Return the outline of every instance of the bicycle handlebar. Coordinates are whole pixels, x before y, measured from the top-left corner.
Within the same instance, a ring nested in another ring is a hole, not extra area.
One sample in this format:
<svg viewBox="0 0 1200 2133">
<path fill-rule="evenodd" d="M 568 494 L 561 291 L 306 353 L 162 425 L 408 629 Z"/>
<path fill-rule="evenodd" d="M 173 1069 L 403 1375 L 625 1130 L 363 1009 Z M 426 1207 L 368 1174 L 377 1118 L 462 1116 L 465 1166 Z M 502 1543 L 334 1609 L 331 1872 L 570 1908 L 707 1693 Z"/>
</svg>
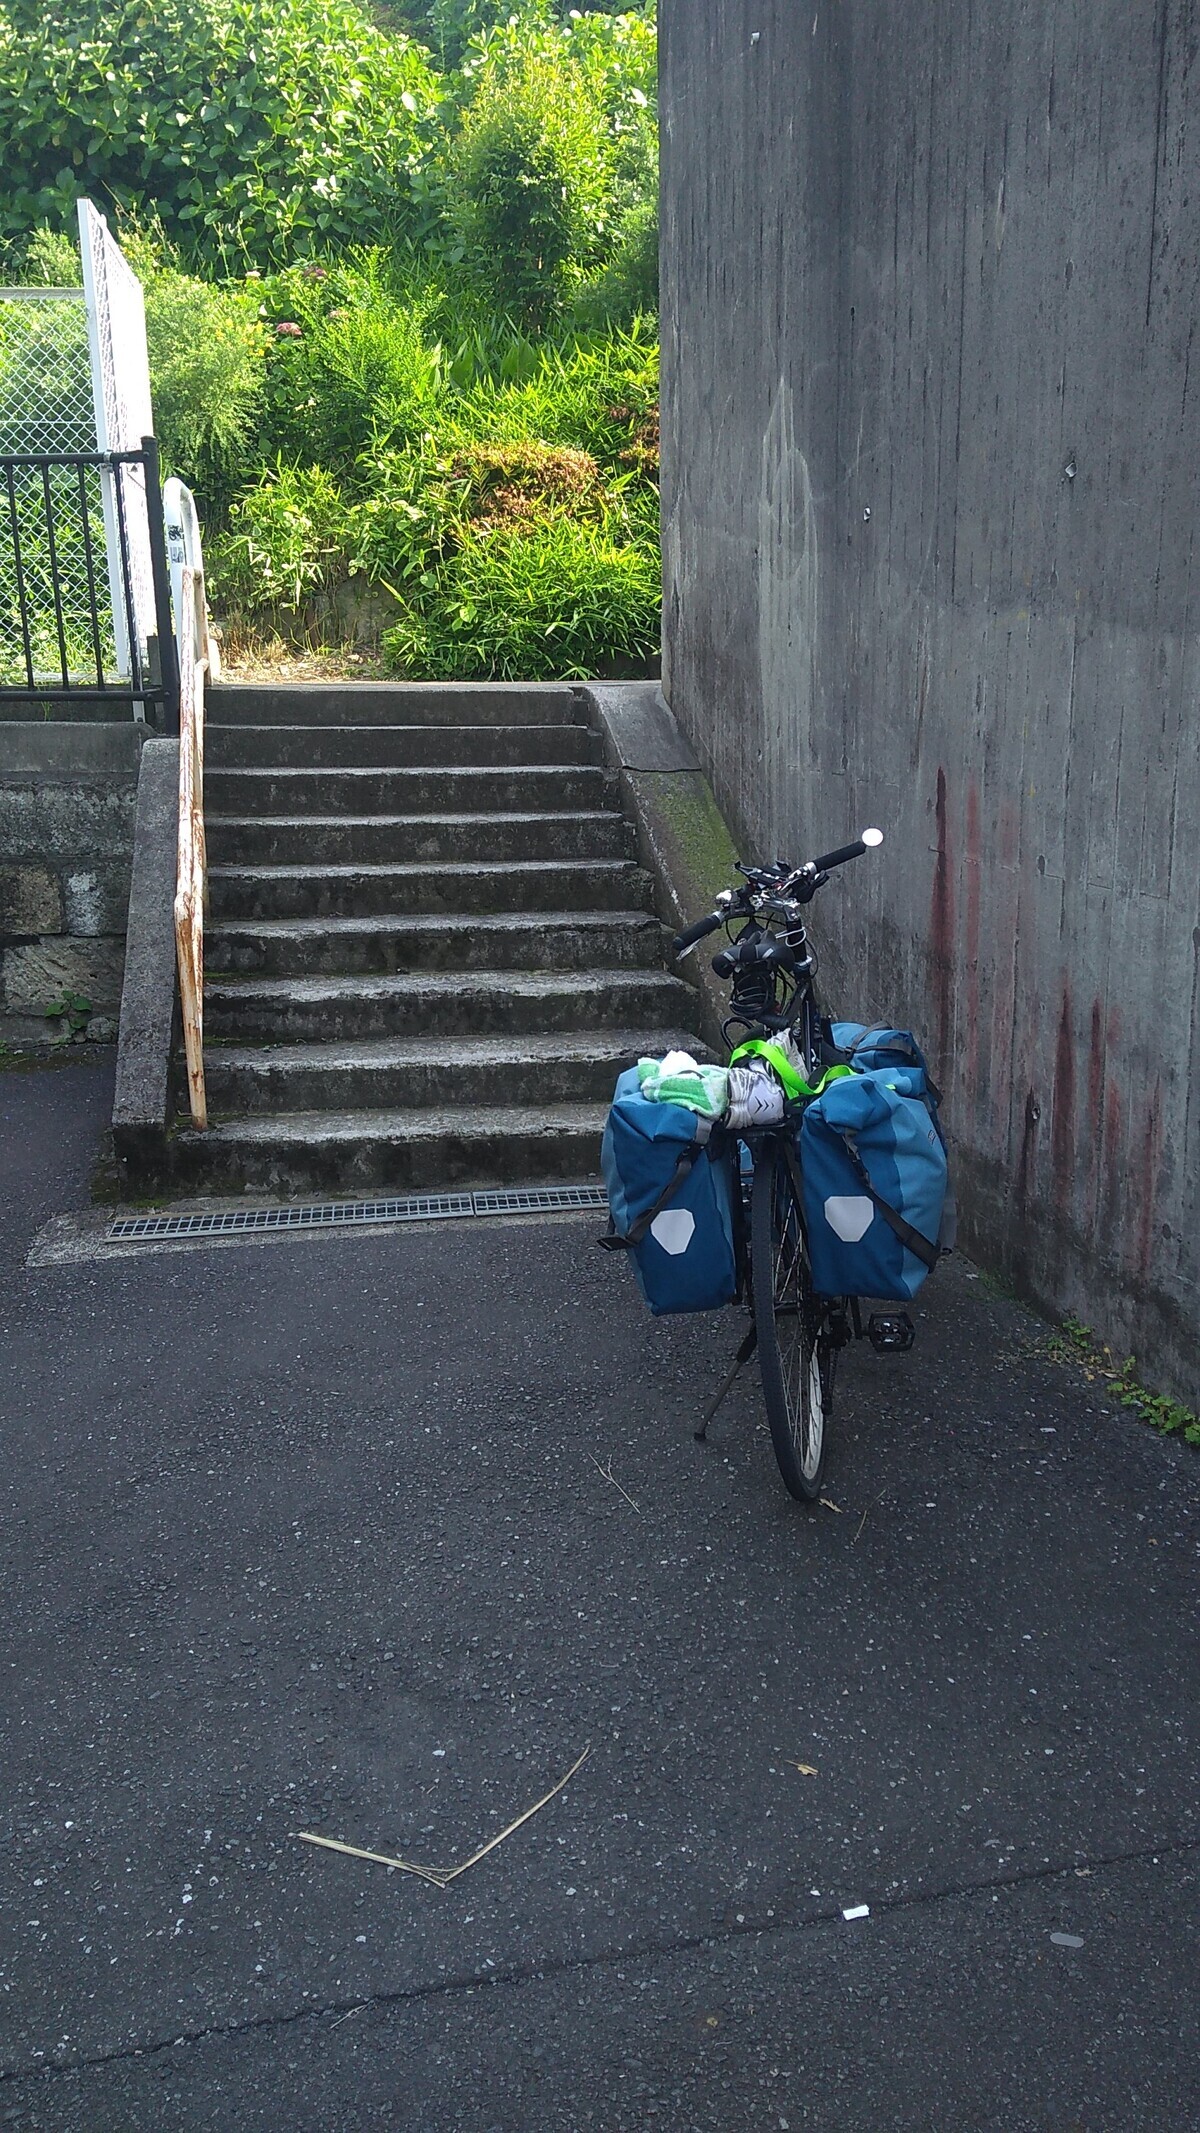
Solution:
<svg viewBox="0 0 1200 2133">
<path fill-rule="evenodd" d="M 867 828 L 858 839 L 821 857 L 790 874 L 783 860 L 770 869 L 748 869 L 739 865 L 739 870 L 747 875 L 747 887 L 734 897 L 732 892 L 723 892 L 724 908 L 706 915 L 675 936 L 672 945 L 675 956 L 681 959 L 701 940 L 732 918 L 748 915 L 751 906 L 744 900 L 759 889 L 758 908 L 766 908 L 762 901 L 768 882 L 784 891 L 784 896 L 805 904 L 822 884 L 829 871 L 883 844 L 883 833 L 876 828 Z"/>
<path fill-rule="evenodd" d="M 877 847 L 883 842 L 882 833 L 876 829 L 867 829 L 859 838 L 820 857 L 811 863 L 813 871 L 817 873 L 827 872 L 857 857 L 862 856 L 870 849 Z"/>
<path fill-rule="evenodd" d="M 680 957 L 707 935 L 718 928 L 723 922 L 725 913 L 711 913 L 693 924 L 675 937 L 672 944 L 675 955 Z"/>
</svg>

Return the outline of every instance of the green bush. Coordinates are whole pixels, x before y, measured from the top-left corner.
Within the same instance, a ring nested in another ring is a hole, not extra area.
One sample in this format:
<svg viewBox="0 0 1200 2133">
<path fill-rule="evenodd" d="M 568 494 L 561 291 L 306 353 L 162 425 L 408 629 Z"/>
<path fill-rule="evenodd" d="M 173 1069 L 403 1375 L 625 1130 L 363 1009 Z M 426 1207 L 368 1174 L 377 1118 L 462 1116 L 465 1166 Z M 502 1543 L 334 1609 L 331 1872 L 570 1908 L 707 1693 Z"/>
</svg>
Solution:
<svg viewBox="0 0 1200 2133">
<path fill-rule="evenodd" d="M 440 69 L 457 70 L 490 34 L 501 35 L 513 25 L 520 38 L 528 38 L 531 28 L 559 25 L 565 34 L 577 33 L 598 43 L 612 45 L 631 36 L 625 25 L 634 24 L 633 36 L 644 26 L 649 29 L 649 63 L 641 84 L 649 95 L 654 76 L 654 0 L 629 11 L 593 5 L 585 11 L 575 8 L 569 0 L 376 0 L 376 14 L 385 22 L 420 41 L 430 49 Z"/>
<path fill-rule="evenodd" d="M 429 45 L 438 64 L 445 70 L 455 69 L 461 65 L 472 39 L 485 34 L 511 12 L 510 0 L 431 0 L 431 4 L 413 13 L 425 19 L 413 21 L 413 32 Z"/>
<path fill-rule="evenodd" d="M 202 504 L 220 504 L 237 481 L 241 455 L 249 441 L 263 388 L 266 338 L 253 297 L 240 290 L 227 290 L 167 267 L 154 273 L 145 286 L 146 327 L 155 425 L 167 471 L 178 473 L 196 489 Z"/>
<path fill-rule="evenodd" d="M 209 540 L 205 562 L 215 601 L 252 616 L 279 610 L 298 611 L 315 592 L 345 577 L 346 510 L 335 479 L 322 467 L 294 468 L 280 466 L 262 478 L 231 510 L 229 531 Z"/>
<path fill-rule="evenodd" d="M 383 638 L 385 661 L 395 673 L 430 679 L 570 679 L 621 669 L 647 670 L 658 656 L 661 596 L 659 565 L 653 547 L 630 540 L 620 518 L 595 523 L 562 516 L 522 532 L 468 532 L 423 596 Z"/>
<path fill-rule="evenodd" d="M 373 456 L 421 437 L 433 418 L 443 393 L 442 350 L 425 325 L 437 296 L 395 280 L 391 259 L 381 251 L 359 248 L 328 269 L 315 261 L 260 283 L 269 352 L 260 448 L 265 454 L 298 462 L 347 466 L 365 453 Z"/>
<path fill-rule="evenodd" d="M 489 279 L 504 301 L 535 326 L 547 321 L 567 289 L 570 268 L 594 257 L 611 183 L 611 146 L 602 117 L 580 76 L 555 51 L 526 51 L 519 67 L 488 69 L 465 113 L 453 167 L 450 207 L 477 272 Z"/>
<path fill-rule="evenodd" d="M 374 629 L 392 597 L 388 658 L 402 672 L 461 677 L 646 670 L 658 641 L 655 31 L 653 7 L 578 11 L 556 0 L 212 0 L 82 0 L 68 15 L 63 1 L 0 0 L 0 109 L 20 179 L 0 202 L 7 277 L 59 283 L 78 276 L 73 244 L 50 227 L 83 189 L 117 204 L 123 240 L 145 285 L 156 424 L 167 460 L 200 494 L 213 594 L 230 623 L 299 634 Z M 38 377 L 67 389 L 66 306 L 49 306 Z M 0 369 L 22 359 L 13 328 L 0 316 Z M 401 28 L 412 28 L 447 71 L 439 77 Z"/>
<path fill-rule="evenodd" d="M 435 569 L 475 532 L 523 530 L 565 514 L 589 519 L 602 516 L 612 502 L 595 461 L 583 451 L 526 440 L 516 444 L 467 441 L 391 456 L 369 469 L 372 489 L 347 505 L 347 569 L 389 589 L 399 599 L 416 597 L 435 587 Z"/>
<path fill-rule="evenodd" d="M 410 595 L 413 583 L 430 574 L 450 534 L 454 520 L 445 495 L 428 494 L 416 483 L 407 483 L 393 471 L 392 479 L 382 481 L 380 489 L 349 506 L 345 539 L 345 563 L 347 576 L 359 575 L 388 591 L 402 604 Z M 415 487 L 418 501 L 405 491 Z"/>
<path fill-rule="evenodd" d="M 77 240 L 65 230 L 48 225 L 42 225 L 35 229 L 26 246 L 18 248 L 13 279 L 18 285 L 34 287 L 77 287 L 81 285 L 82 275 Z"/>
<path fill-rule="evenodd" d="M 629 324 L 639 316 L 657 313 L 659 298 L 658 269 L 659 236 L 657 202 L 653 197 L 633 204 L 618 226 L 609 260 L 603 268 L 579 289 L 572 308 L 574 321 L 584 329 L 612 324 Z"/>
<path fill-rule="evenodd" d="M 0 201 L 0 240 L 24 239 L 38 223 L 64 221 L 81 192 L 113 200 L 120 208 L 157 209 L 170 234 L 193 259 L 259 262 L 392 231 L 404 211 L 407 169 L 437 98 L 436 81 L 421 50 L 377 27 L 354 0 L 154 0 L 49 0 L 0 0 L 0 134 L 10 145 L 10 180 Z"/>
</svg>

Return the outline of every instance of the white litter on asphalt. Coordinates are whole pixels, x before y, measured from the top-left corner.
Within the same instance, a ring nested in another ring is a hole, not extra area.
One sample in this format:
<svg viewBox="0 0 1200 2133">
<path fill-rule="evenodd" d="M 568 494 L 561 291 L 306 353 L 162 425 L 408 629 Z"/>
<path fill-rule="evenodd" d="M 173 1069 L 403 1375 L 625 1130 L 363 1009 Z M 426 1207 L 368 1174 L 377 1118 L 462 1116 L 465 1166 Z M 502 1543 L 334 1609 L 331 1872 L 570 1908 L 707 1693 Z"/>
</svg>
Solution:
<svg viewBox="0 0 1200 2133">
<path fill-rule="evenodd" d="M 1062 1947 L 1075 1949 L 1080 1948 L 1084 1945 L 1083 1939 L 1077 1935 L 1061 1932 L 1055 1932 L 1050 1935 L 1052 1944 Z"/>
<path fill-rule="evenodd" d="M 869 1905 L 864 1904 L 851 1907 L 843 1907 L 842 1913 L 844 1920 L 851 1921 L 870 1916 L 870 1909 Z"/>
</svg>

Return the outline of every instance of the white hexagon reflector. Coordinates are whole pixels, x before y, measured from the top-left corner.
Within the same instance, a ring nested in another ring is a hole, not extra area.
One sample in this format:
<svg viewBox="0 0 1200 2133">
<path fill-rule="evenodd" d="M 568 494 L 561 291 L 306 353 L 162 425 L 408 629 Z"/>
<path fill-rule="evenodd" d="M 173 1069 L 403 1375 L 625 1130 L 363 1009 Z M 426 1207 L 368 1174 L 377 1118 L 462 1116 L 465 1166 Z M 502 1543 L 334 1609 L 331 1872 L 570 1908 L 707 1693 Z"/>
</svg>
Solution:
<svg viewBox="0 0 1200 2133">
<path fill-rule="evenodd" d="M 695 1231 L 695 1220 L 691 1212 L 685 1209 L 668 1209 L 660 1213 L 651 1224 L 650 1233 L 665 1251 L 672 1256 L 678 1256 L 686 1251 Z"/>
<path fill-rule="evenodd" d="M 824 1203 L 824 1212 L 829 1225 L 841 1240 L 851 1243 L 857 1242 L 864 1236 L 874 1217 L 874 1205 L 867 1196 L 829 1196 Z"/>
</svg>

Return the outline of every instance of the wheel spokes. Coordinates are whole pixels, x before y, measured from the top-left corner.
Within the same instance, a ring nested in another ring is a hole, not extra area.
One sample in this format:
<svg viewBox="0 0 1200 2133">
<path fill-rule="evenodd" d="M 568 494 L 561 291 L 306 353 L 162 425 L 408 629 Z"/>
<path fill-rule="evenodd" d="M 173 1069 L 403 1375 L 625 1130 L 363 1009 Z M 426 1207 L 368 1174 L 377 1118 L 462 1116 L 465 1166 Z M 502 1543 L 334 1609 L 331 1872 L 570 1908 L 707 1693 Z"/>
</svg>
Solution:
<svg viewBox="0 0 1200 2133">
<path fill-rule="evenodd" d="M 804 1249 L 795 1202 L 790 1189 L 780 1182 L 777 1216 L 777 1240 L 773 1271 L 773 1302 L 790 1436 L 806 1476 L 811 1477 L 819 1466 L 824 1430 L 824 1397 L 815 1314 L 804 1291 Z"/>
<path fill-rule="evenodd" d="M 750 1274 L 764 1394 L 772 1440 L 785 1484 L 794 1497 L 816 1498 L 825 1450 L 825 1418 L 830 1378 L 825 1309 L 813 1295 L 797 1174 L 788 1149 L 778 1142 L 757 1151 L 752 1199 L 752 1248 Z"/>
</svg>

